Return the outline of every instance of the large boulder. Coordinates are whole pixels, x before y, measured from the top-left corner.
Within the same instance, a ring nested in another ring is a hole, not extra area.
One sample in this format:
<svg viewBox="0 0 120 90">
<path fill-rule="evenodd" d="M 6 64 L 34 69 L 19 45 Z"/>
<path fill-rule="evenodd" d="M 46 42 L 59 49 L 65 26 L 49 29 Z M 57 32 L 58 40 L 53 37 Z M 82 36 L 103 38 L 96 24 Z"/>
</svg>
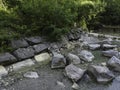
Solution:
<svg viewBox="0 0 120 90">
<path fill-rule="evenodd" d="M 105 51 L 102 51 L 102 54 L 105 56 L 109 57 L 113 57 L 114 56 L 119 57 L 119 52 L 115 50 L 109 50 Z"/>
<path fill-rule="evenodd" d="M 47 51 L 48 50 L 48 46 L 45 44 L 37 44 L 39 45 L 34 45 L 33 47 L 35 51 L 35 53 L 40 53 L 44 51 Z"/>
<path fill-rule="evenodd" d="M 107 83 L 113 80 L 115 76 L 114 75 L 107 67 L 103 66 L 101 66 L 89 65 L 87 70 L 89 75 L 90 75 L 92 79 L 93 78 L 99 83 Z"/>
<path fill-rule="evenodd" d="M 32 47 L 27 47 L 29 48 L 20 48 L 14 51 L 13 54 L 20 60 L 21 60 L 33 57 L 35 52 Z"/>
<path fill-rule="evenodd" d="M 113 56 L 107 63 L 107 67 L 108 66 L 113 69 L 113 70 L 118 71 L 120 72 L 120 59 L 116 58 L 118 57 Z"/>
<path fill-rule="evenodd" d="M 80 58 L 78 56 L 71 53 L 68 53 L 67 58 L 68 63 L 76 64 L 80 64 L 81 62 Z"/>
<path fill-rule="evenodd" d="M 94 58 L 94 55 L 90 52 L 86 50 L 82 50 L 79 54 L 80 59 L 81 59 L 87 62 L 91 62 Z"/>
<path fill-rule="evenodd" d="M 2 53 L 4 54 L 0 54 L 0 63 L 1 65 L 5 65 L 13 63 L 17 61 L 17 60 L 12 54 L 8 53 Z"/>
<path fill-rule="evenodd" d="M 80 68 L 79 68 L 72 64 L 68 65 L 65 69 L 66 74 L 68 77 L 69 78 L 73 81 L 75 81 L 76 82 L 82 78 L 85 72 L 85 70 L 83 70 Z"/>
<path fill-rule="evenodd" d="M 25 38 L 28 42 L 28 43 L 32 45 L 41 43 L 42 42 L 42 38 L 38 36 L 34 36 L 36 37 L 29 37 Z"/>
<path fill-rule="evenodd" d="M 95 50 L 100 48 L 100 44 L 88 44 L 89 49 L 91 50 Z"/>
<path fill-rule="evenodd" d="M 12 48 L 16 49 L 21 48 L 28 47 L 29 45 L 26 40 L 22 39 L 18 40 L 12 40 L 11 43 Z"/>
<path fill-rule="evenodd" d="M 61 54 L 55 52 L 52 58 L 51 68 L 64 68 L 66 65 L 66 61 L 65 57 Z"/>
</svg>

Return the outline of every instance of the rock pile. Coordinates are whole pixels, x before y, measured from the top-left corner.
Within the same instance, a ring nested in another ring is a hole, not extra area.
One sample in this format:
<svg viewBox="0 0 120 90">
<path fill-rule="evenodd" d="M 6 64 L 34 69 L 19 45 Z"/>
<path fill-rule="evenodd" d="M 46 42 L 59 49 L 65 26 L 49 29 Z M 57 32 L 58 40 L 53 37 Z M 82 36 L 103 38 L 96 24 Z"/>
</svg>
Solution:
<svg viewBox="0 0 120 90">
<path fill-rule="evenodd" d="M 18 40 L 12 40 L 11 43 L 12 49 L 13 47 L 15 51 L 14 51 L 11 53 L 7 52 L 7 53 L 0 54 L 0 64 L 3 65 L 7 65 L 12 64 L 7 69 L 2 66 L 0 66 L 0 76 L 7 75 L 9 71 L 10 72 L 13 71 L 17 71 L 21 68 L 26 66 L 30 66 L 35 65 L 35 63 L 43 64 L 47 64 L 51 62 L 51 68 L 54 69 L 58 69 L 62 68 L 65 69 L 66 76 L 73 81 L 73 85 L 72 88 L 77 88 L 78 90 L 79 86 L 77 84 L 78 81 L 82 79 L 83 76 L 87 74 L 92 78 L 94 78 L 97 82 L 102 83 L 107 83 L 113 80 L 115 77 L 114 73 L 111 71 L 110 70 L 116 71 L 120 72 L 120 52 L 115 48 L 119 48 L 119 45 L 116 45 L 112 43 L 113 40 L 109 38 L 110 39 L 99 40 L 99 39 L 89 35 L 85 33 L 79 28 L 80 29 L 72 30 L 71 30 L 69 34 L 66 36 L 65 36 L 63 41 L 51 43 L 46 41 L 46 40 L 38 36 L 32 37 L 28 37 Z M 84 69 L 80 68 L 82 62 L 89 63 L 91 63 L 95 58 L 94 54 L 90 51 L 93 50 L 100 50 L 98 51 L 105 50 L 100 53 L 107 57 L 111 59 L 103 65 L 89 65 L 87 69 Z M 34 72 L 29 72 L 23 75 L 26 77 L 34 78 L 38 78 L 38 75 Z M 57 82 L 59 86 L 60 85 L 62 86 L 64 85 L 60 82 Z M 77 51 L 75 51 L 76 49 L 77 46 Z"/>
</svg>

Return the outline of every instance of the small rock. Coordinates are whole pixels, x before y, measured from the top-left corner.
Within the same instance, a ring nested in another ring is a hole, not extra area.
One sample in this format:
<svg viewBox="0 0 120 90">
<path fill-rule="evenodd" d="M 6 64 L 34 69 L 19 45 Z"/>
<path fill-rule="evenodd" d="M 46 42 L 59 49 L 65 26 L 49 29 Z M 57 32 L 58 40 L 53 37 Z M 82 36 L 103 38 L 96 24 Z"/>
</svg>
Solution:
<svg viewBox="0 0 120 90">
<path fill-rule="evenodd" d="M 106 62 L 102 62 L 101 64 L 102 66 L 106 66 Z"/>
<path fill-rule="evenodd" d="M 115 82 L 116 81 L 120 82 L 120 76 L 118 76 L 115 78 Z"/>
<path fill-rule="evenodd" d="M 56 68 L 64 68 L 66 65 L 66 61 L 65 57 L 61 54 L 55 52 L 52 59 L 51 68 L 55 69 Z"/>
<path fill-rule="evenodd" d="M 88 44 L 89 49 L 91 50 L 95 50 L 100 48 L 100 44 Z"/>
<path fill-rule="evenodd" d="M 12 48 L 16 49 L 21 48 L 28 47 L 30 45 L 27 43 L 28 42 L 23 39 L 19 39 L 21 40 L 12 40 L 11 43 Z"/>
<path fill-rule="evenodd" d="M 66 74 L 68 77 L 69 78 L 76 82 L 81 79 L 85 72 L 85 70 L 81 70 L 83 69 L 77 67 L 72 64 L 68 65 L 65 69 Z"/>
<path fill-rule="evenodd" d="M 119 71 L 120 73 L 120 59 L 116 58 L 118 57 L 113 56 L 107 63 L 107 67 L 108 65 L 109 67 L 114 69 L 115 71 Z"/>
<path fill-rule="evenodd" d="M 94 55 L 90 52 L 85 50 L 83 50 L 79 53 L 79 57 L 83 60 L 89 62 L 90 62 L 94 59 Z"/>
<path fill-rule="evenodd" d="M 5 67 L 1 66 L 0 67 L 0 79 L 3 75 L 4 76 L 8 75 L 8 72 Z"/>
<path fill-rule="evenodd" d="M 77 90 L 79 90 L 80 87 L 79 86 L 77 83 L 75 83 L 72 85 L 72 89 Z"/>
<path fill-rule="evenodd" d="M 51 49 L 55 50 L 59 49 L 59 48 L 57 44 L 58 43 L 50 43 L 50 45 Z"/>
<path fill-rule="evenodd" d="M 80 28 L 76 28 L 78 29 L 73 29 L 69 32 L 67 36 L 69 41 L 77 40 L 80 39 L 82 33 L 82 29 Z"/>
<path fill-rule="evenodd" d="M 28 78 L 35 79 L 39 78 L 39 74 L 38 76 L 37 72 L 26 72 L 24 75 L 24 77 Z"/>
<path fill-rule="evenodd" d="M 42 38 L 38 36 L 33 37 L 25 38 L 28 42 L 28 43 L 32 45 L 41 43 L 42 42 Z"/>
<path fill-rule="evenodd" d="M 44 44 L 37 44 L 39 45 L 34 45 L 33 47 L 35 51 L 35 53 L 40 53 L 44 51 L 47 51 L 48 50 L 48 46 Z"/>
<path fill-rule="evenodd" d="M 65 86 L 63 82 L 57 81 L 57 86 L 58 84 L 61 88 L 65 88 Z"/>
<path fill-rule="evenodd" d="M 71 53 L 70 52 L 67 56 L 67 59 L 69 63 L 76 64 L 80 64 L 81 62 L 80 58 L 78 56 Z"/>
</svg>

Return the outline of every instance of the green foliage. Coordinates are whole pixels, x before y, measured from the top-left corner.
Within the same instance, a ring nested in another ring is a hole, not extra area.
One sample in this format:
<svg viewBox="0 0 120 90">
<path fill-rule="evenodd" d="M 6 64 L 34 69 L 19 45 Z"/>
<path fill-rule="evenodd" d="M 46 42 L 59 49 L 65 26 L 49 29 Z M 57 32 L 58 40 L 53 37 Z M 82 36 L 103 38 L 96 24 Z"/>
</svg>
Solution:
<svg viewBox="0 0 120 90">
<path fill-rule="evenodd" d="M 99 15 L 100 17 L 100 19 L 99 19 L 101 23 L 108 25 L 120 25 L 120 0 L 114 0 L 108 1 L 110 0 L 105 0 L 105 1 L 107 4 L 105 8 L 105 11 Z"/>
<path fill-rule="evenodd" d="M 59 39 L 61 36 L 62 35 L 68 32 L 71 27 L 73 27 L 74 23 L 78 23 L 77 24 L 78 27 L 82 27 L 83 29 L 87 29 L 87 28 L 90 23 L 98 14 L 104 10 L 105 3 L 103 1 L 99 0 L 28 0 L 1 0 L 3 6 L 1 7 L 5 10 L 0 10 L 0 21 L 1 19 L 0 26 L 1 28 L 6 27 L 8 27 L 12 29 L 16 32 L 21 34 L 22 35 L 44 34 L 53 39 Z"/>
<path fill-rule="evenodd" d="M 78 6 L 78 24 L 80 21 L 80 26 L 83 26 L 85 30 L 86 29 L 87 29 L 88 26 L 93 19 L 94 21 L 94 17 L 95 19 L 96 17 L 99 13 L 104 11 L 104 8 L 106 4 L 104 4 L 106 3 L 100 0 L 77 0 L 79 1 Z"/>
<path fill-rule="evenodd" d="M 6 2 L 10 10 L 12 9 L 16 12 L 20 19 L 19 24 L 15 25 L 17 24 L 12 25 L 12 27 L 16 27 L 16 30 L 20 32 L 21 33 L 27 34 L 36 33 L 46 32 L 46 31 L 42 31 L 44 30 L 48 27 L 54 26 L 55 30 L 54 28 L 51 33 L 51 30 L 47 30 L 47 33 L 48 34 L 52 34 L 49 36 L 52 36 L 54 32 L 56 36 L 54 37 L 58 37 L 63 34 L 65 34 L 62 32 L 66 32 L 64 28 L 69 27 L 71 27 L 75 21 L 76 15 L 77 15 L 75 11 L 75 7 L 74 0 L 29 0 L 29 2 L 26 0 L 12 0 L 10 1 L 6 0 Z M 55 33 L 58 32 L 60 33 Z M 60 29 L 62 30 L 59 30 Z"/>
</svg>

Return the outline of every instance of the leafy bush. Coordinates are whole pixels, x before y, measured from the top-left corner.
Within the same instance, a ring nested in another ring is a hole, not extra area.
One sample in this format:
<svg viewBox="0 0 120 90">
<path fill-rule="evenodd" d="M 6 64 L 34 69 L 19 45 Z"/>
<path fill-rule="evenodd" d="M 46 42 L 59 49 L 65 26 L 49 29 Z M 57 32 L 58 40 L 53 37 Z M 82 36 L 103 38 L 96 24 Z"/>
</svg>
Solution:
<svg viewBox="0 0 120 90">
<path fill-rule="evenodd" d="M 0 16 L 4 16 L 1 18 L 3 22 L 0 23 L 2 27 L 3 26 L 4 28 L 4 23 L 7 23 L 9 27 L 13 29 L 17 32 L 23 35 L 23 34 L 27 35 L 40 34 L 45 34 L 53 39 L 53 37 L 59 40 L 60 36 L 69 31 L 69 28 L 73 27 L 74 23 L 76 22 L 78 27 L 83 27 L 83 29 L 86 29 L 90 23 L 90 21 L 94 19 L 96 16 L 98 14 L 103 11 L 104 5 L 104 3 L 100 0 L 29 0 L 29 3 L 28 0 L 4 0 L 4 5 L 8 6 L 6 7 L 8 12 L 7 12 L 4 10 L 5 15 L 1 13 Z"/>
<path fill-rule="evenodd" d="M 76 15 L 74 0 L 29 0 L 29 2 L 26 0 L 9 0 L 11 1 L 6 0 L 6 2 L 10 10 L 12 9 L 13 10 L 16 12 L 20 19 L 19 24 L 14 24 L 13 27 L 18 27 L 16 28 L 17 32 L 19 30 L 20 33 L 31 34 L 31 32 L 34 33 L 41 33 L 46 32 L 46 31 L 42 31 L 44 30 L 48 27 L 54 26 L 54 28 L 52 31 L 47 29 L 47 34 L 52 34 L 49 36 L 52 36 L 54 32 L 56 36 L 54 37 L 57 37 L 65 33 L 62 32 L 66 32 L 64 28 L 73 26 L 73 22 L 74 24 L 77 13 Z M 60 33 L 57 33 L 58 32 Z"/>
<path fill-rule="evenodd" d="M 104 24 L 109 25 L 120 25 L 120 0 L 114 0 L 108 1 L 110 0 L 105 0 L 105 1 L 107 4 L 105 8 L 105 11 L 99 15 L 100 17 L 99 21 Z"/>
</svg>

